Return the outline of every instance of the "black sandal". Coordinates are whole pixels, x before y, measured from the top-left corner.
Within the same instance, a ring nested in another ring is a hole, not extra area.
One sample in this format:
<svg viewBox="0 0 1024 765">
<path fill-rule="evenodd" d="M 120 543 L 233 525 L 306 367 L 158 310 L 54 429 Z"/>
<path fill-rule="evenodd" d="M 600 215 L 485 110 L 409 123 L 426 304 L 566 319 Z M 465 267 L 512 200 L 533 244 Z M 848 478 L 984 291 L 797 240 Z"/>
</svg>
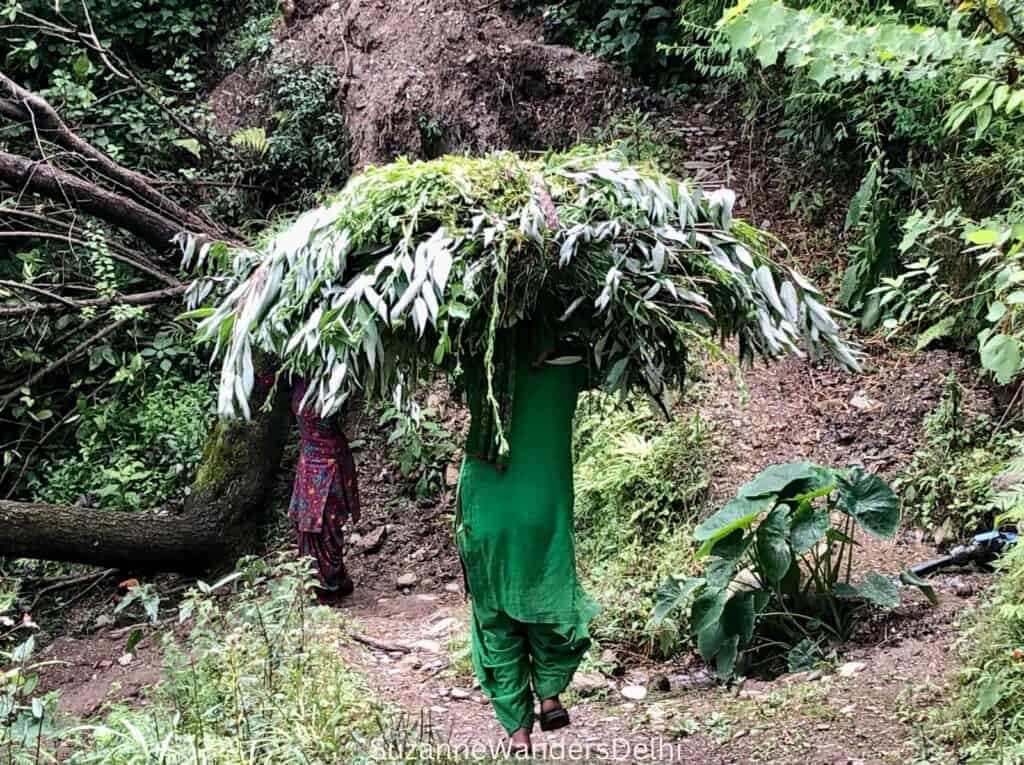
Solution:
<svg viewBox="0 0 1024 765">
<path fill-rule="evenodd" d="M 546 712 L 542 711 L 539 718 L 541 730 L 547 732 L 557 730 L 565 727 L 570 724 L 570 717 L 567 711 L 564 707 L 560 706 Z"/>
</svg>

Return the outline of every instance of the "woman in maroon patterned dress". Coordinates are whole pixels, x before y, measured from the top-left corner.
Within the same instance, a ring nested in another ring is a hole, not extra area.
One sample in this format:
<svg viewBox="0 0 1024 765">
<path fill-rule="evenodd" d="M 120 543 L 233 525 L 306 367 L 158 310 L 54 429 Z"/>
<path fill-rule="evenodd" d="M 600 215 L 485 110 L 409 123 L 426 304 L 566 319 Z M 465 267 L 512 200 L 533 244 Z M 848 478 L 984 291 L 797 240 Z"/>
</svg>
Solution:
<svg viewBox="0 0 1024 765">
<path fill-rule="evenodd" d="M 313 558 L 319 581 L 316 593 L 321 604 L 334 604 L 353 592 L 354 585 L 346 570 L 343 559 L 343 525 L 347 522 L 357 523 L 361 517 L 354 459 L 346 439 L 340 429 L 339 418 L 320 418 L 311 402 L 304 409 L 300 406 L 307 391 L 306 381 L 299 379 L 292 393 L 292 411 L 297 421 L 301 440 L 292 497 L 288 515 L 295 528 L 300 555 Z"/>
</svg>

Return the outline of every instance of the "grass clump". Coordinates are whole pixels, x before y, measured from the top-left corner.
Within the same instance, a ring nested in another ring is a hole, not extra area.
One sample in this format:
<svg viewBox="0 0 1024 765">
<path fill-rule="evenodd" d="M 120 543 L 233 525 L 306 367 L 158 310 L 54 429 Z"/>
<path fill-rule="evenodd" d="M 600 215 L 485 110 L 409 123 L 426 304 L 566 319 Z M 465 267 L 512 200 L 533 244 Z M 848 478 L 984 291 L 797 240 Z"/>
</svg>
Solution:
<svg viewBox="0 0 1024 765">
<path fill-rule="evenodd" d="M 237 572 L 213 587 L 201 584 L 180 605 L 180 620 L 192 627 L 183 645 L 171 633 L 165 636 L 166 653 L 163 680 L 150 691 L 146 708 L 119 705 L 108 710 L 100 724 L 74 728 L 63 735 L 72 752 L 64 760 L 73 765 L 126 765 L 143 762 L 237 765 L 244 763 L 348 763 L 367 748 L 366 742 L 375 735 L 381 708 L 368 691 L 362 676 L 343 661 L 337 652 L 345 639 L 344 624 L 337 612 L 308 606 L 308 568 L 303 562 L 282 561 L 273 569 L 260 559 L 245 559 Z M 219 591 L 232 585 L 237 590 L 231 598 L 223 598 Z"/>
<path fill-rule="evenodd" d="M 927 716 L 928 727 L 937 739 L 956 752 L 956 761 L 973 765 L 999 765 L 1024 761 L 1024 604 L 1024 545 L 1017 543 L 997 563 L 999 578 L 990 598 L 961 644 L 965 666 L 960 675 L 961 685 L 952 703 L 944 706 L 938 713 Z M 1024 441 L 1017 440 L 1017 458 L 1008 462 L 1002 475 L 1005 486 L 997 495 L 997 504 L 1003 509 L 997 516 L 1000 524 L 1020 528 L 1024 523 Z"/>
<path fill-rule="evenodd" d="M 714 454 L 710 425 L 698 416 L 664 422 L 641 401 L 622 402 L 611 395 L 595 392 L 585 396 L 578 411 L 575 432 L 575 499 L 578 558 L 584 586 L 603 607 L 591 628 L 598 640 L 637 646 L 666 655 L 680 647 L 683 633 L 675 622 L 667 621 L 656 629 L 650 621 L 656 591 L 669 574 L 695 570 L 695 547 L 691 533 L 702 511 L 711 476 Z"/>
</svg>

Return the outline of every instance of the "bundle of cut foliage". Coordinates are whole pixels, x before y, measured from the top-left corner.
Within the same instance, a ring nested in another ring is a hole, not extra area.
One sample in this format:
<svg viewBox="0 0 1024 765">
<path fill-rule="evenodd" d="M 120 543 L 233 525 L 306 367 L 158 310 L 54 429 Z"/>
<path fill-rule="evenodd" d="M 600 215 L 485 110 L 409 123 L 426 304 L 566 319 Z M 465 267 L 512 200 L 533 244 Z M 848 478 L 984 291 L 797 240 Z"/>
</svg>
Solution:
<svg viewBox="0 0 1024 765">
<path fill-rule="evenodd" d="M 449 157 L 427 162 L 400 161 L 363 172 L 324 206 L 303 214 L 254 251 L 230 251 L 226 245 L 185 242 L 186 262 L 195 259 L 212 276 L 193 287 L 193 305 L 208 300 L 218 282 L 229 294 L 214 308 L 197 309 L 200 337 L 216 343 L 215 356 L 223 355 L 219 405 L 222 415 L 248 415 L 254 380 L 253 354 L 257 349 L 279 360 L 281 370 L 302 375 L 310 382 L 307 401 L 325 415 L 335 412 L 357 388 L 369 396 L 388 396 L 420 379 L 421 366 L 432 363 L 455 371 L 466 358 L 483 359 L 495 421 L 503 422 L 495 387 L 496 346 L 503 331 L 526 321 L 544 319 L 573 331 L 593 373 L 611 390 L 638 388 L 656 397 L 684 382 L 689 352 L 700 345 L 718 351 L 717 340 L 738 336 L 741 359 L 827 349 L 850 369 L 858 365 L 815 288 L 796 272 L 769 261 L 772 239 L 731 216 L 734 194 L 724 189 L 707 195 L 692 183 L 674 180 L 652 169 L 628 166 L 612 155 L 583 149 L 530 160 L 505 152 L 481 158 Z M 500 426 L 493 437 L 499 453 L 506 447 Z"/>
</svg>

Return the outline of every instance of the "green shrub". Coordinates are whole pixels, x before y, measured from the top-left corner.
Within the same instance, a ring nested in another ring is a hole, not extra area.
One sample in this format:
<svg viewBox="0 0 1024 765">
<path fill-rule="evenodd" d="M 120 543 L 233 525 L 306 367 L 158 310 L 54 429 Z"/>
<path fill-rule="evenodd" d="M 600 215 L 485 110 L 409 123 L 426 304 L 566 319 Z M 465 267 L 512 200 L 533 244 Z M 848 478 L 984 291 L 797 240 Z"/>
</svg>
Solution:
<svg viewBox="0 0 1024 765">
<path fill-rule="evenodd" d="M 673 44 L 679 36 L 678 18 L 673 4 L 651 0 L 599 0 L 559 2 L 548 5 L 545 10 L 545 34 L 549 41 L 571 44 L 580 49 L 597 54 L 623 65 L 634 75 L 651 78 L 665 77 L 671 73 L 667 67 L 669 57 L 664 46 Z"/>
<path fill-rule="evenodd" d="M 952 727 L 952 741 L 958 750 L 959 761 L 980 765 L 999 765 L 1024 761 L 1024 604 L 1024 544 L 1017 543 L 998 562 L 999 580 L 991 600 L 984 608 L 977 622 L 968 635 L 965 668 L 961 674 L 962 686 L 949 714 L 951 722 L 943 732 L 947 737 Z M 997 495 L 1001 524 L 1024 528 L 1024 440 L 1017 440 L 1017 457 L 1004 465 L 1002 476 L 1007 484 Z"/>
<path fill-rule="evenodd" d="M 769 118 L 798 158 L 819 163 L 839 177 L 863 177 L 845 218 L 852 248 L 839 302 L 860 316 L 863 330 L 872 330 L 884 319 L 890 332 L 899 327 L 920 332 L 923 345 L 947 336 L 969 346 L 988 347 L 982 362 L 1003 382 L 1021 372 L 1022 340 L 1018 329 L 999 328 L 975 340 L 995 287 L 984 275 L 1001 269 L 981 261 L 980 245 L 996 246 L 1004 263 L 1019 253 L 1021 191 L 1024 186 L 1024 154 L 1018 137 L 1024 110 L 1024 91 L 1015 82 L 1021 43 L 1012 34 L 1024 18 L 1020 2 L 965 3 L 955 10 L 937 3 L 898 5 L 826 1 L 794 8 L 776 0 L 742 0 L 724 14 L 717 33 L 732 58 L 759 72 L 743 78 L 751 114 Z M 879 283 L 886 285 L 891 310 L 884 313 Z M 938 296 L 924 281 L 950 288 Z M 977 231 L 994 232 L 988 241 L 976 241 Z M 941 299 L 957 310 L 943 313 Z M 915 234 L 938 233 L 915 240 Z"/>
<path fill-rule="evenodd" d="M 909 466 L 894 484 L 901 494 L 906 512 L 923 526 L 937 532 L 937 537 L 944 540 L 961 539 L 974 533 L 991 529 L 998 506 L 997 478 L 1006 468 L 1006 462 L 1019 448 L 1020 436 L 1012 430 L 993 433 L 994 424 L 987 415 L 979 415 L 971 420 L 963 410 L 962 389 L 954 374 L 946 382 L 941 402 L 925 420 L 924 443 Z"/>
<path fill-rule="evenodd" d="M 197 761 L 219 765 L 247 763 L 349 763 L 374 732 L 381 708 L 371 697 L 361 676 L 338 657 L 338 647 L 344 639 L 344 623 L 337 611 L 309 606 L 307 566 L 302 562 L 280 562 L 272 569 L 260 559 L 242 560 L 239 571 L 213 587 L 200 583 L 180 606 L 180 620 L 191 628 L 186 644 L 179 646 L 171 633 L 165 639 L 166 658 L 162 680 L 149 693 L 146 707 L 119 706 L 107 711 L 101 723 L 67 731 L 64 738 L 71 752 L 64 761 L 77 765 L 127 765 L 140 762 L 184 763 Z M 236 594 L 226 599 L 217 591 L 232 586 Z"/>
<path fill-rule="evenodd" d="M 229 31 L 217 49 L 218 63 L 226 70 L 232 70 L 238 67 L 261 59 L 269 53 L 273 46 L 273 25 L 280 18 L 279 3 L 275 0 L 257 0 L 244 18 Z"/>
<path fill-rule="evenodd" d="M 192 382 L 175 373 L 159 378 L 152 389 L 137 399 L 113 398 L 99 406 L 92 405 L 86 397 L 79 397 L 74 449 L 69 453 L 54 456 L 34 471 L 28 486 L 40 500 L 60 504 L 71 504 L 85 496 L 108 509 L 129 510 L 155 506 L 181 497 L 190 485 L 213 416 L 215 396 L 211 378 L 205 377 Z"/>
<path fill-rule="evenodd" d="M 668 655 L 680 646 L 680 625 L 668 622 L 656 628 L 649 620 L 655 592 L 668 573 L 693 569 L 695 552 L 690 533 L 700 514 L 709 484 L 715 451 L 711 441 L 710 426 L 697 416 L 663 423 L 642 401 L 622 402 L 617 398 L 597 392 L 586 395 L 578 408 L 574 440 L 576 459 L 574 475 L 578 560 L 584 586 L 603 607 L 592 628 L 599 640 L 652 647 Z"/>
<path fill-rule="evenodd" d="M 694 537 L 701 545 L 697 557 L 711 556 L 700 577 L 674 575 L 659 591 L 653 620 L 659 622 L 682 606 L 689 605 L 688 625 L 703 659 L 715 662 L 721 679 L 774 661 L 782 650 L 789 653 L 788 664 L 804 666 L 824 644 L 848 639 L 863 609 L 869 605 L 892 608 L 900 604 L 899 584 L 878 572 L 870 572 L 856 587 L 851 580 L 857 529 L 882 539 L 892 538 L 899 524 L 899 500 L 882 480 L 859 469 L 840 471 L 808 463 L 790 463 L 769 467 L 741 488 L 736 497 L 695 529 Z M 919 586 L 934 603 L 934 590 L 912 572 L 904 571 L 901 583 Z"/>
<path fill-rule="evenodd" d="M 267 177 L 312 191 L 339 184 L 349 173 L 349 161 L 347 136 L 337 100 L 339 83 L 336 70 L 331 66 L 305 64 L 301 62 L 279 62 L 270 67 L 269 74 L 275 121 L 271 131 L 265 159 L 267 163 Z"/>
<path fill-rule="evenodd" d="M 408 484 L 412 494 L 419 498 L 436 497 L 445 487 L 445 472 L 456 450 L 452 436 L 436 419 L 438 412 L 432 407 L 421 408 L 417 407 L 411 412 L 393 405 L 380 407 L 377 425 L 387 430 L 388 456 L 397 464 L 399 471 Z"/>
</svg>

